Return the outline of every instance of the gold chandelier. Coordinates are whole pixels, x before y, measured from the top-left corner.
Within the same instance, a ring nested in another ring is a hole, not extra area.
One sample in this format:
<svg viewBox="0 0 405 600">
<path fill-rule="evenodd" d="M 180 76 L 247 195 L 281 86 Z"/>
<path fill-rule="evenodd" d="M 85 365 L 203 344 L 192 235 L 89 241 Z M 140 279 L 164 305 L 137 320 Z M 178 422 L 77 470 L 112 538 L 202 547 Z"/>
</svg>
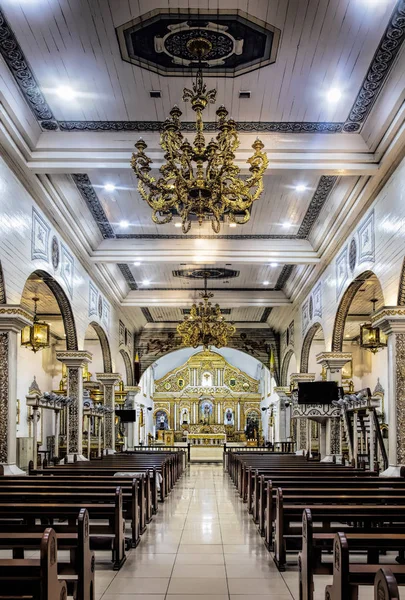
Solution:
<svg viewBox="0 0 405 600">
<path fill-rule="evenodd" d="M 236 332 L 236 328 L 232 323 L 228 323 L 222 315 L 219 304 L 214 305 L 208 300 L 215 295 L 207 291 L 207 274 L 205 274 L 204 281 L 204 292 L 199 293 L 203 301 L 192 305 L 189 316 L 185 316 L 184 321 L 177 326 L 177 332 L 182 338 L 182 342 L 184 346 L 196 348 L 201 345 L 206 349 L 212 346 L 219 348 L 228 345 L 228 339 Z"/>
<path fill-rule="evenodd" d="M 378 327 L 373 327 L 371 323 L 365 323 L 360 326 L 360 347 L 364 349 L 368 350 L 374 354 L 387 347 L 387 335 Z M 376 313 L 375 312 L 375 305 L 378 301 L 375 297 L 371 301 L 373 305 L 373 309 L 372 314 Z"/>
<path fill-rule="evenodd" d="M 38 320 L 37 311 L 37 303 L 39 298 L 33 296 L 34 306 L 34 315 L 33 324 L 24 327 L 21 332 L 21 345 L 32 350 L 35 354 L 38 351 L 50 346 L 50 328 L 48 324 Z"/>
<path fill-rule="evenodd" d="M 216 90 L 208 90 L 203 80 L 201 61 L 212 49 L 212 45 L 207 39 L 197 37 L 188 41 L 187 48 L 198 60 L 198 71 L 192 90 L 185 88 L 183 92 L 183 102 L 190 101 L 192 109 L 196 114 L 196 134 L 192 145 L 181 133 L 180 110 L 177 106 L 173 107 L 161 133 L 160 145 L 164 152 L 165 163 L 159 169 L 161 176 L 157 179 L 150 174 L 152 161 L 144 152 L 147 146 L 142 138 L 135 145 L 137 152 L 132 155 L 131 166 L 138 178 L 138 189 L 142 197 L 152 209 L 152 221 L 157 224 L 165 224 L 170 222 L 176 214 L 180 216 L 182 223 L 182 229 L 185 234 L 190 230 L 192 218 L 198 220 L 200 227 L 204 220 L 210 220 L 215 233 L 219 233 L 221 220 L 244 225 L 250 218 L 250 210 L 253 203 L 259 198 L 263 191 L 263 175 L 269 162 L 266 154 L 262 152 L 263 144 L 258 138 L 253 144 L 254 154 L 248 159 L 250 175 L 245 178 L 240 178 L 240 168 L 234 164 L 235 152 L 240 145 L 235 122 L 228 117 L 228 112 L 224 106 L 220 106 L 216 112 L 218 119 L 219 134 L 207 144 L 203 132 L 202 112 L 208 104 L 216 102 Z"/>
</svg>

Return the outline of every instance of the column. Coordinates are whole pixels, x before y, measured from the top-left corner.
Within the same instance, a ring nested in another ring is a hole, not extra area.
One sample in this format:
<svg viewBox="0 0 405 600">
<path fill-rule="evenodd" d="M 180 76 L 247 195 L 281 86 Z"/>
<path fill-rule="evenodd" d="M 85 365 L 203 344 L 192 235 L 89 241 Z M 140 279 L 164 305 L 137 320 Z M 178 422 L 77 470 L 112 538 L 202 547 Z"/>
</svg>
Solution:
<svg viewBox="0 0 405 600">
<path fill-rule="evenodd" d="M 288 406 L 290 401 L 290 387 L 276 387 L 273 392 L 279 397 L 279 401 L 275 403 L 275 407 L 276 411 L 275 416 L 275 438 L 274 442 L 282 442 L 287 441 L 288 434 L 289 428 L 289 424 L 287 421 L 288 410 Z"/>
<path fill-rule="evenodd" d="M 384 307 L 372 317 L 372 326 L 378 326 L 388 337 L 388 391 L 387 395 L 389 432 L 389 467 L 381 475 L 386 476 L 400 476 L 400 466 L 405 465 L 405 307 Z"/>
<path fill-rule="evenodd" d="M 0 305 L 0 464 L 4 467 L 4 475 L 21 475 L 25 473 L 16 466 L 16 410 L 17 388 L 17 351 L 20 340 L 20 333 L 23 327 L 32 324 L 32 314 L 18 305 Z"/>
<path fill-rule="evenodd" d="M 125 407 L 132 410 L 136 410 L 136 397 L 140 390 L 140 386 L 126 386 L 124 389 L 127 394 L 125 403 Z M 136 433 L 136 422 L 128 423 L 127 436 L 127 446 L 128 450 L 134 450 L 135 445 L 138 445 L 135 443 Z"/>
<path fill-rule="evenodd" d="M 342 370 L 344 365 L 352 359 L 352 354 L 345 352 L 324 352 L 317 355 L 317 363 L 322 365 L 326 372 L 327 381 L 336 381 L 338 386 L 342 386 Z M 326 420 L 326 427 L 324 431 L 323 427 L 320 433 L 327 436 L 324 443 L 326 455 L 324 460 L 330 461 L 333 455 L 341 455 L 341 416 L 332 416 Z"/>
<path fill-rule="evenodd" d="M 56 358 L 61 362 L 66 365 L 67 379 L 67 396 L 75 400 L 67 407 L 67 457 L 77 455 L 78 460 L 87 460 L 83 455 L 83 367 L 90 362 L 92 358 L 92 354 L 86 351 L 72 350 L 56 351 Z"/>
<path fill-rule="evenodd" d="M 309 443 L 308 432 L 308 428 L 307 424 L 308 418 L 304 417 L 299 417 L 301 418 L 297 418 L 297 432 L 296 449 L 300 454 L 308 452 L 307 451 Z M 314 382 L 316 375 L 315 373 L 292 373 L 290 376 L 290 389 L 298 389 L 298 384 L 301 382 Z"/>
<path fill-rule="evenodd" d="M 107 453 L 115 452 L 115 415 L 114 411 L 115 407 L 115 402 L 114 389 L 116 384 L 121 380 L 121 376 L 116 373 L 96 373 L 96 379 L 103 385 L 104 406 L 113 410 L 110 412 L 104 414 L 104 448 Z"/>
</svg>

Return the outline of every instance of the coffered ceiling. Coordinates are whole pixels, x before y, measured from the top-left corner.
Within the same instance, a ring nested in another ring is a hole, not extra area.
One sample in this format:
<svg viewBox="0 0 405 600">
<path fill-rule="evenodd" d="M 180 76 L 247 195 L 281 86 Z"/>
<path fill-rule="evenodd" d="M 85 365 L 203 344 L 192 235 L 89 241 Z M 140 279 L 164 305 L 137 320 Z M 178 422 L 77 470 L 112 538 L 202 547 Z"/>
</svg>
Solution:
<svg viewBox="0 0 405 600">
<path fill-rule="evenodd" d="M 136 324 L 177 322 L 198 295 L 202 280 L 176 276 L 175 272 L 205 268 L 234 270 L 238 276 L 209 279 L 208 286 L 236 323 L 265 323 L 273 306 L 284 306 L 303 296 L 330 259 L 338 243 L 352 225 L 345 217 L 350 213 L 352 222 L 366 209 L 405 147 L 403 95 L 405 87 L 405 0 L 239 0 L 233 3 L 223 0 L 190 0 L 186 3 L 169 0 L 2 0 L 0 10 L 0 143 L 12 167 L 69 238 L 70 243 L 104 290 L 108 288 L 115 299 L 134 313 Z M 239 127 L 240 145 L 234 162 L 246 173 L 246 162 L 257 134 L 263 141 L 269 160 L 262 196 L 253 206 L 249 223 L 233 228 L 225 221 L 218 236 L 207 221 L 184 236 L 175 221 L 165 225 L 153 224 L 148 207 L 137 192 L 137 181 L 129 165 L 133 145 L 140 135 L 146 140 L 155 175 L 165 160 L 158 140 L 162 124 L 174 104 L 181 106 L 184 135 L 194 138 L 194 112 L 181 101 L 183 87 L 190 87 L 192 82 L 187 56 L 187 37 L 194 26 L 213 44 L 204 69 L 208 89 L 217 88 L 217 102 L 204 112 L 207 136 L 216 135 L 215 110 L 224 103 Z"/>
</svg>

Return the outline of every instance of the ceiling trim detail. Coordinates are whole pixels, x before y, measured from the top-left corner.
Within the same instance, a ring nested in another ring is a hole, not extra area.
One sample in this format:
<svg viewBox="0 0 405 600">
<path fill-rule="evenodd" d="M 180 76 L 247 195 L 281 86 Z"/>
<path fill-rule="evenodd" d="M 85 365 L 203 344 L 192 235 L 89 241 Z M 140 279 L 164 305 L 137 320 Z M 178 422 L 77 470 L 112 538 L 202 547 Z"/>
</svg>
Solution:
<svg viewBox="0 0 405 600">
<path fill-rule="evenodd" d="M 272 311 L 272 307 L 266 307 L 264 310 L 260 320 L 261 323 L 266 323 L 270 314 Z"/>
<path fill-rule="evenodd" d="M 390 20 L 374 56 L 357 97 L 352 107 L 347 120 L 342 131 L 348 133 L 358 132 L 369 114 L 385 82 L 405 39 L 405 0 L 398 0 L 397 4 L 391 16 Z"/>
<path fill-rule="evenodd" d="M 333 188 L 338 178 L 337 176 L 322 176 L 315 191 L 303 220 L 297 233 L 296 238 L 301 239 L 307 239 L 312 227 L 319 215 L 321 210 Z"/>
<path fill-rule="evenodd" d="M 149 309 L 145 307 L 142 307 L 141 310 L 143 315 L 148 323 L 153 323 L 154 321 Z"/>
<path fill-rule="evenodd" d="M 138 286 L 136 281 L 128 265 L 124 263 L 118 263 L 118 267 L 120 270 L 125 279 L 126 283 L 127 283 L 131 290 L 138 290 Z"/>
<path fill-rule="evenodd" d="M 398 0 L 387 27 L 382 37 L 358 94 L 345 123 L 289 122 L 237 122 L 238 131 L 245 132 L 320 133 L 356 133 L 360 130 L 372 108 L 385 82 L 405 39 L 405 0 Z M 0 10 L 0 52 L 9 68 L 28 104 L 43 130 L 48 131 L 60 130 L 65 131 L 160 131 L 164 123 L 157 121 L 57 121 L 43 94 L 32 70 L 18 42 L 1 9 Z M 184 131 L 193 131 L 195 126 L 194 122 L 182 123 Z M 207 131 L 215 131 L 217 127 L 215 121 L 204 124 Z"/>
<path fill-rule="evenodd" d="M 87 174 L 72 174 L 72 178 L 98 226 L 101 233 L 104 239 L 108 239 L 115 238 L 115 234 L 102 205 Z"/>
<path fill-rule="evenodd" d="M 239 132 L 247 133 L 338 133 L 343 131 L 344 123 L 336 122 L 280 122 L 253 121 L 249 122 L 236 122 L 236 127 Z M 61 131 L 104 131 L 160 132 L 165 122 L 160 121 L 59 121 L 58 124 Z M 187 132 L 195 132 L 195 122 L 181 122 L 181 130 Z M 204 131 L 209 132 L 217 132 L 217 122 L 213 121 L 211 122 L 204 122 Z"/>
<path fill-rule="evenodd" d="M 274 289 L 276 291 L 278 291 L 282 289 L 286 283 L 292 272 L 294 265 L 284 265 L 284 266 L 278 278 L 276 285 Z"/>
<path fill-rule="evenodd" d="M 297 239 L 297 235 L 267 235 L 263 234 L 229 235 L 224 235 L 218 234 L 214 235 L 174 234 L 118 234 L 114 237 L 117 239 L 180 239 L 188 238 L 186 239 L 211 239 L 215 240 L 222 239 L 231 239 L 235 240 L 250 239 L 277 240 L 292 240 Z"/>
</svg>

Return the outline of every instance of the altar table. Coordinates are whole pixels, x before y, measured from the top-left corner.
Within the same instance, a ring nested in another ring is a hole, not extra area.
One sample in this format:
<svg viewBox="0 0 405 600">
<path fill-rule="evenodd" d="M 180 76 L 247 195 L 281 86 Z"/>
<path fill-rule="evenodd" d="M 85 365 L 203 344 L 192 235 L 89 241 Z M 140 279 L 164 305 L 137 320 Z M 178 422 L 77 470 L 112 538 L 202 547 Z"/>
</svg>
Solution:
<svg viewBox="0 0 405 600">
<path fill-rule="evenodd" d="M 226 441 L 226 434 L 220 433 L 215 434 L 203 433 L 188 433 L 187 437 L 187 441 L 192 445 L 223 445 Z"/>
</svg>

